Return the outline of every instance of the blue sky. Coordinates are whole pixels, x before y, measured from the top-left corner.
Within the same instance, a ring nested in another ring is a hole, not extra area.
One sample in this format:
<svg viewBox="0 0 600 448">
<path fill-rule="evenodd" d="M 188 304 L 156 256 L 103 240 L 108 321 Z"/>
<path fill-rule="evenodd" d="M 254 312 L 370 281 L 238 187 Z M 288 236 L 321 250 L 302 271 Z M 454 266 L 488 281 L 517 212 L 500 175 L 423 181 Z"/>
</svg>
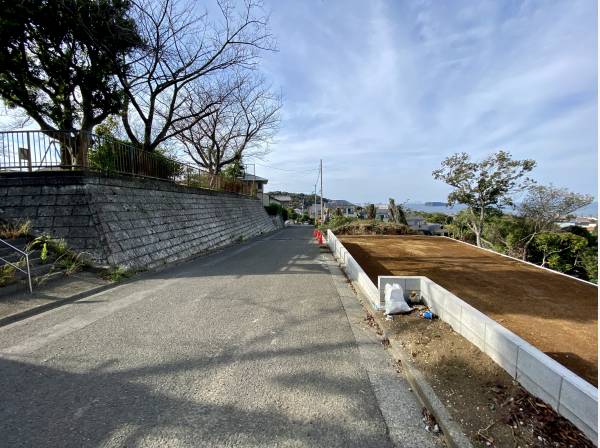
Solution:
<svg viewBox="0 0 600 448">
<path fill-rule="evenodd" d="M 532 176 L 541 183 L 553 183 L 579 192 L 597 194 L 597 13 L 595 0 L 569 1 L 290 1 L 272 0 L 265 5 L 271 13 L 271 26 L 280 50 L 265 57 L 261 66 L 275 87 L 281 89 L 284 99 L 282 127 L 269 155 L 257 163 L 256 172 L 269 179 L 268 190 L 312 192 L 319 158 L 324 159 L 324 196 L 360 202 L 384 201 L 393 196 L 398 201 L 444 200 L 449 189 L 430 175 L 445 156 L 464 150 L 478 159 L 501 148 L 520 158 L 533 158 L 539 163 Z"/>
</svg>

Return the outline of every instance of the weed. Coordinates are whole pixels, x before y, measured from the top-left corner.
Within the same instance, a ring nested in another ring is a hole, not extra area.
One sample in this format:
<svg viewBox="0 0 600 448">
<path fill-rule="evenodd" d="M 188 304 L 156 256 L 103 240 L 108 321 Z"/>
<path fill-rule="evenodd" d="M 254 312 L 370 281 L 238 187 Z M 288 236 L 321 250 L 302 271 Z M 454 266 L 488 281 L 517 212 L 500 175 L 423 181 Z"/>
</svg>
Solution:
<svg viewBox="0 0 600 448">
<path fill-rule="evenodd" d="M 0 286 L 4 286 L 14 281 L 15 280 L 16 268 L 11 265 L 7 264 L 0 267 Z"/>
<path fill-rule="evenodd" d="M 0 224 L 0 238 L 5 239 L 14 239 L 25 236 L 28 236 L 31 230 L 31 224 L 28 220 L 24 222 L 8 223 Z"/>
<path fill-rule="evenodd" d="M 61 255 L 55 260 L 55 265 L 64 270 L 67 276 L 79 271 L 88 265 L 84 252 L 76 253 L 72 251 L 68 250 Z"/>
<path fill-rule="evenodd" d="M 42 247 L 40 258 L 41 261 L 44 265 L 48 260 L 48 250 L 47 243 L 45 242 Z"/>
<path fill-rule="evenodd" d="M 103 277 L 107 280 L 109 280 L 113 282 L 117 282 L 121 281 L 130 277 L 134 274 L 134 271 L 120 266 L 117 266 L 107 271 Z"/>
</svg>

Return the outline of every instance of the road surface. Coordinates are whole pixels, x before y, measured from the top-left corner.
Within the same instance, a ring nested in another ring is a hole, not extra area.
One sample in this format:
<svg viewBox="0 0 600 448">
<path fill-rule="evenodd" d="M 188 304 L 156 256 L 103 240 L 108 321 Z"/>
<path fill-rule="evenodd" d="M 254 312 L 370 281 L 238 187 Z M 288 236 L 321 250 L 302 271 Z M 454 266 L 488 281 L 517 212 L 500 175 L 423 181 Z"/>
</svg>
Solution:
<svg viewBox="0 0 600 448">
<path fill-rule="evenodd" d="M 148 274 L 105 292 L 0 329 L 0 446 L 60 447 L 139 446 L 173 447 L 186 446 L 217 447 L 382 447 L 393 446 L 384 417 L 329 270 L 323 264 L 319 248 L 310 241 L 311 228 L 296 227 L 158 272 Z"/>
</svg>

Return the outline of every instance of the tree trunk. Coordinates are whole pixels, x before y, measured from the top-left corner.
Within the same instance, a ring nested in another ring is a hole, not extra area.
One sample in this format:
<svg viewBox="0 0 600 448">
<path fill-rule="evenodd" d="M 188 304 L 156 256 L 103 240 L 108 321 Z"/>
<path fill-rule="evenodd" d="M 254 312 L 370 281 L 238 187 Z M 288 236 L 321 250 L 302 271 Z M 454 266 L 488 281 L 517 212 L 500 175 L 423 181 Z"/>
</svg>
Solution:
<svg viewBox="0 0 600 448">
<path fill-rule="evenodd" d="M 91 140 L 91 135 L 90 131 L 86 130 L 81 130 L 78 134 L 75 140 L 75 146 L 76 164 L 78 168 L 88 168 L 89 163 L 88 153 Z"/>
<path fill-rule="evenodd" d="M 482 247 L 481 238 L 480 232 L 476 231 L 475 232 L 476 240 L 476 244 L 478 247 Z"/>
<path fill-rule="evenodd" d="M 535 237 L 537 233 L 538 232 L 536 232 L 531 235 L 531 236 L 525 243 L 523 247 L 522 255 L 522 259 L 523 261 L 527 261 L 528 250 L 529 246 Z"/>
</svg>

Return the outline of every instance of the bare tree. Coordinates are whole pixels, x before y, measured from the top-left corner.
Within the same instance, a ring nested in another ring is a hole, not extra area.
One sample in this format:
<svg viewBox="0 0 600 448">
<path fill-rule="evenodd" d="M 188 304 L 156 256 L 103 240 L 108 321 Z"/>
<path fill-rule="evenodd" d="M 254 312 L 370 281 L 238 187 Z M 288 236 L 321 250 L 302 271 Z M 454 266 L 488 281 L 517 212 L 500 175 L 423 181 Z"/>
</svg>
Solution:
<svg viewBox="0 0 600 448">
<path fill-rule="evenodd" d="M 390 221 L 396 223 L 401 224 L 408 225 L 405 214 L 404 209 L 402 205 L 396 205 L 394 198 L 389 198 L 388 210 L 389 210 Z"/>
<path fill-rule="evenodd" d="M 260 3 L 247 0 L 240 10 L 226 0 L 216 1 L 221 19 L 213 22 L 206 12 L 200 16 L 196 11 L 193 2 L 185 4 L 178 0 L 139 0 L 134 10 L 137 27 L 145 42 L 143 48 L 129 56 L 127 73 L 122 73 L 119 78 L 125 92 L 128 104 L 122 115 L 123 125 L 130 140 L 144 149 L 150 151 L 154 150 L 160 145 L 212 113 L 215 105 L 210 101 L 201 103 L 203 107 L 182 108 L 189 99 L 191 84 L 205 83 L 205 90 L 228 70 L 241 68 L 250 69 L 254 67 L 260 51 L 275 49 Z M 189 114 L 182 113 L 181 110 L 189 110 Z"/>
<path fill-rule="evenodd" d="M 219 174 L 224 167 L 234 162 L 241 162 L 244 157 L 264 155 L 279 125 L 279 112 L 281 105 L 280 97 L 272 93 L 262 78 L 247 73 L 237 77 L 230 85 L 223 84 L 216 90 L 217 98 L 209 100 L 203 98 L 204 92 L 193 92 L 182 114 L 188 118 L 177 122 L 179 127 L 176 137 L 190 157 L 201 167 L 213 174 Z M 193 106 L 202 110 L 205 102 L 212 103 L 213 112 L 198 119 L 198 113 Z"/>
<path fill-rule="evenodd" d="M 372 220 L 374 220 L 376 217 L 376 208 L 374 204 L 370 204 L 366 206 L 366 211 L 367 219 Z"/>
</svg>

